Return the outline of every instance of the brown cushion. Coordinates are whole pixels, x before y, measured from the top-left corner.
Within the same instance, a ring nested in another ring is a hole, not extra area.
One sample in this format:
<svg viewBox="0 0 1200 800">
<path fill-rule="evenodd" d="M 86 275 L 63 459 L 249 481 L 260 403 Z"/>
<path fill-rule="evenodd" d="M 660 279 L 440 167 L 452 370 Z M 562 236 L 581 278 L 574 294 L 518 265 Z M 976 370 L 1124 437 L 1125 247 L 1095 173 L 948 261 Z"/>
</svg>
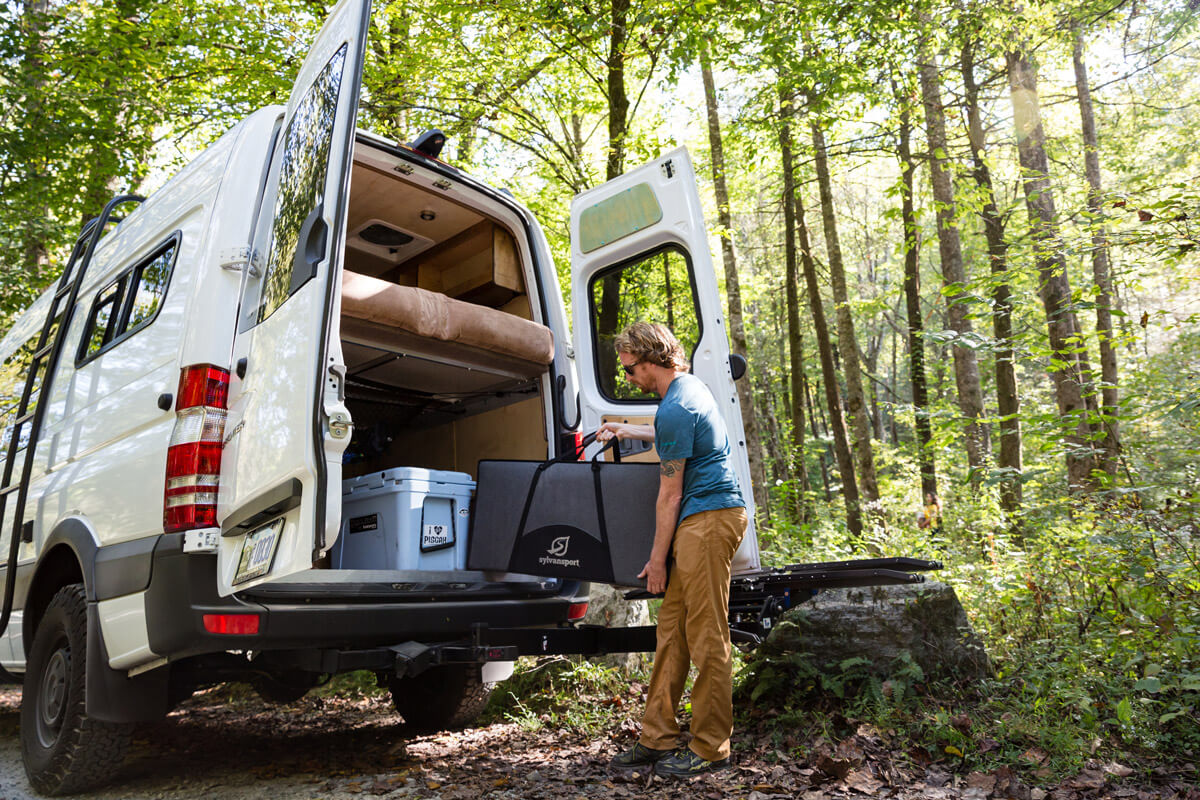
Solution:
<svg viewBox="0 0 1200 800">
<path fill-rule="evenodd" d="M 342 312 L 349 317 L 422 337 L 458 344 L 545 366 L 553 362 L 554 345 L 552 332 L 546 326 L 494 309 L 465 302 L 415 287 L 403 286 L 344 270 L 342 281 Z"/>
</svg>

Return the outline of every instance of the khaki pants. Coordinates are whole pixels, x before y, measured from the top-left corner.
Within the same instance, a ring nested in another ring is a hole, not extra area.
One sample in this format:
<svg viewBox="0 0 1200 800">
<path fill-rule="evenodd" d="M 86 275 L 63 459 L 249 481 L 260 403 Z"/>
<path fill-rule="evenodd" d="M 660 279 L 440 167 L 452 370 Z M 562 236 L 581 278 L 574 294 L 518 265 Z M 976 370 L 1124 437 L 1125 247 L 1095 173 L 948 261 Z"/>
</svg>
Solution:
<svg viewBox="0 0 1200 800">
<path fill-rule="evenodd" d="M 680 522 L 671 545 L 674 561 L 665 598 L 658 614 L 656 652 L 640 741 L 644 746 L 661 750 L 675 748 L 681 731 L 675 717 L 689 668 L 689 660 L 697 664 L 698 676 L 692 688 L 692 750 L 704 760 L 715 761 L 729 757 L 732 728 L 732 652 L 728 622 L 728 609 L 732 558 L 745 532 L 748 520 L 744 507 L 699 512 Z"/>
</svg>

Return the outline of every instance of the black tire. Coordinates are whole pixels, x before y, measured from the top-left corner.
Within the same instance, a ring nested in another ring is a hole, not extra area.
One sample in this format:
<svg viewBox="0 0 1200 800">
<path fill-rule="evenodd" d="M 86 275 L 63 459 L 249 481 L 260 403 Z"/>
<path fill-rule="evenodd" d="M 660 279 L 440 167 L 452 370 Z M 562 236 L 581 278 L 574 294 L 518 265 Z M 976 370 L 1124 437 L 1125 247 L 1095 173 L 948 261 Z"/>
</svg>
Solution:
<svg viewBox="0 0 1200 800">
<path fill-rule="evenodd" d="M 405 727 L 415 732 L 428 733 L 446 730 L 455 730 L 468 726 L 478 718 L 485 708 L 494 684 L 482 682 L 481 667 L 473 664 L 453 664 L 432 668 L 415 677 L 390 678 L 388 684 L 394 706 L 404 719 Z"/>
<path fill-rule="evenodd" d="M 73 584 L 62 588 L 54 595 L 36 629 L 24 679 L 21 709 L 21 743 L 25 772 L 36 792 L 47 795 L 73 794 L 94 788 L 111 779 L 120 768 L 131 737 L 132 725 L 101 722 L 86 715 L 87 607 L 85 592 L 82 584 Z"/>
</svg>

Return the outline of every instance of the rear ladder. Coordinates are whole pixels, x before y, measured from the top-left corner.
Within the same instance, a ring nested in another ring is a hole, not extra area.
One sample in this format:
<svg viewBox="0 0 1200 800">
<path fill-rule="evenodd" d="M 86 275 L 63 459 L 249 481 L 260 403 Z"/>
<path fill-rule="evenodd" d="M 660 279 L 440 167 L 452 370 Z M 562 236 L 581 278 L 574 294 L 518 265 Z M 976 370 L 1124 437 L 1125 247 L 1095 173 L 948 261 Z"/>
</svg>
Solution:
<svg viewBox="0 0 1200 800">
<path fill-rule="evenodd" d="M 129 203 L 139 203 L 145 198 L 135 195 L 121 195 L 109 200 L 100 216 L 89 220 L 83 227 L 53 294 L 47 315 L 26 372 L 26 379 L 14 420 L 9 427 L 9 438 L 3 472 L 0 482 L 0 527 L 2 525 L 10 496 L 16 496 L 6 568 L 2 609 L 0 613 L 0 637 L 7 628 L 13 605 L 20 544 L 32 541 L 32 527 L 23 523 L 36 447 L 45 415 L 45 404 L 40 401 L 48 395 L 53 375 L 62 354 L 82 283 L 96 247 L 117 207 Z M 28 431 L 20 479 L 13 481 L 16 456 L 20 452 L 23 429 Z"/>
</svg>

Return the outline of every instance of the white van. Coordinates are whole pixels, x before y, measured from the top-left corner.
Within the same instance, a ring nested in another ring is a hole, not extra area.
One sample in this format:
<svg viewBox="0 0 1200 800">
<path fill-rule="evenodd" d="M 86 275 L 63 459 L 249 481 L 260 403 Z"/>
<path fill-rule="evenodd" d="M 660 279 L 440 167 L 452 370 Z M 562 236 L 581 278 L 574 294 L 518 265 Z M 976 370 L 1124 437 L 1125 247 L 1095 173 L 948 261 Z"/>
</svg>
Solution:
<svg viewBox="0 0 1200 800">
<path fill-rule="evenodd" d="M 21 737 L 27 774 L 40 793 L 69 793 L 96 785 L 118 769 L 131 723 L 160 717 L 200 685 L 250 679 L 267 698 L 298 698 L 326 674 L 372 668 L 386 681 L 404 718 L 421 727 L 453 726 L 479 712 L 483 686 L 505 675 L 518 649 L 480 646 L 479 628 L 563 626 L 584 616 L 587 583 L 469 571 L 462 562 L 421 559 L 348 567 L 342 545 L 370 524 L 348 525 L 343 493 L 408 480 L 469 487 L 479 459 L 544 460 L 563 453 L 606 419 L 650 420 L 656 401 L 630 394 L 610 344 L 613 334 L 640 317 L 663 310 L 725 413 L 743 489 L 751 484 L 730 356 L 692 165 L 683 148 L 575 199 L 571 212 L 573 338 L 546 239 L 532 215 L 511 197 L 435 159 L 437 135 L 413 148 L 354 129 L 370 0 L 341 0 L 322 30 L 284 107 L 269 107 L 247 117 L 145 201 L 119 197 L 83 234 L 63 278 L 17 320 L 0 344 L 8 410 L 0 540 L 6 589 L 0 667 L 24 680 Z M 466 534 L 451 526 L 436 529 L 437 549 Z M 752 534 L 738 553 L 743 566 L 758 563 Z M 457 515 L 487 515 L 459 500 Z"/>
</svg>

